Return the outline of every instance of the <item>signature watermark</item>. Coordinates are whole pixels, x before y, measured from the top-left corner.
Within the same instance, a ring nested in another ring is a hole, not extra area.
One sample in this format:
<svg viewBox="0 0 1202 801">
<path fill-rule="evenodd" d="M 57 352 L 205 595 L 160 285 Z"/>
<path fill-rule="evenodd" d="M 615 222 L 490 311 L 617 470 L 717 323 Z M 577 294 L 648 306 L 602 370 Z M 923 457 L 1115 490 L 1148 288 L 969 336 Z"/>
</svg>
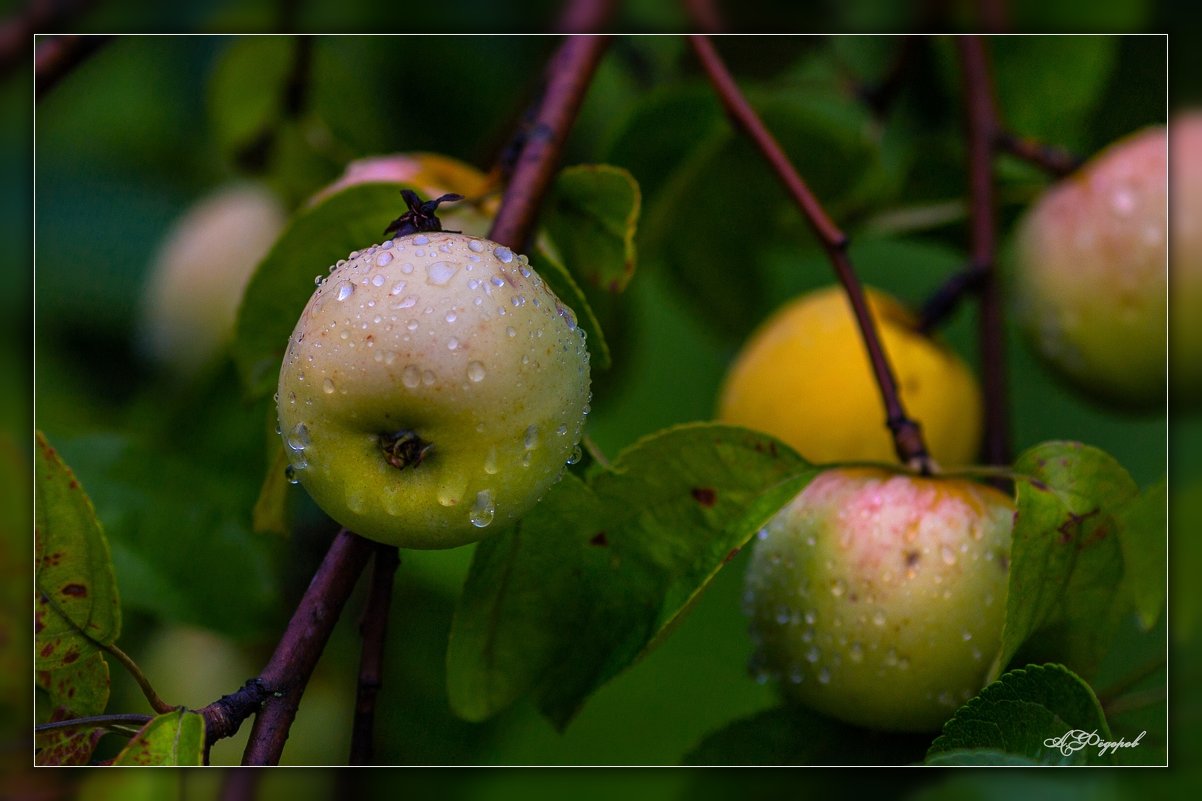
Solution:
<svg viewBox="0 0 1202 801">
<path fill-rule="evenodd" d="M 1115 742 L 1103 739 L 1096 730 L 1090 731 L 1073 729 L 1061 736 L 1045 739 L 1043 743 L 1046 747 L 1058 749 L 1062 755 L 1069 756 L 1087 747 L 1097 747 L 1099 756 L 1103 757 L 1122 748 L 1133 748 L 1138 746 L 1145 735 L 1146 731 L 1142 732 L 1132 740 L 1121 738 Z"/>
</svg>

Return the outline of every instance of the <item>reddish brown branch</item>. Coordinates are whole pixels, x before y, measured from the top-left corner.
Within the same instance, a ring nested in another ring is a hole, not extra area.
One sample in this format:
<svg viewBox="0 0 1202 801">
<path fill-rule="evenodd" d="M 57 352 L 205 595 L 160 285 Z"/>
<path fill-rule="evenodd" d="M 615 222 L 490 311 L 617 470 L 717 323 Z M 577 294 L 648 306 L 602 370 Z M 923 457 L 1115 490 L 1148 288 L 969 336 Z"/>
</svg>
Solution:
<svg viewBox="0 0 1202 801">
<path fill-rule="evenodd" d="M 975 35 L 957 38 L 957 48 L 964 79 L 970 203 L 970 268 L 978 274 L 980 301 L 979 336 L 983 374 L 985 413 L 984 461 L 988 464 L 1007 464 L 1010 456 L 1004 321 L 1001 293 L 995 267 L 997 242 L 996 213 L 993 179 L 993 156 L 1000 125 L 983 41 Z"/>
<path fill-rule="evenodd" d="M 568 0 L 554 24 L 553 29 L 555 33 L 574 34 L 599 33 L 607 27 L 617 6 L 617 0 Z"/>
<path fill-rule="evenodd" d="M 578 112 L 597 66 L 608 44 L 608 36 L 575 36 L 566 40 L 555 53 L 548 66 L 546 89 L 503 196 L 502 205 L 489 232 L 489 238 L 518 250 L 524 250 L 534 228 L 539 205 L 549 186 L 560 158 L 567 135 Z"/>
<path fill-rule="evenodd" d="M 258 688 L 247 693 L 248 700 L 259 694 L 261 702 L 243 758 L 244 765 L 277 765 L 300 699 L 341 611 L 372 551 L 371 543 L 344 529 L 339 532 L 296 609 L 270 660 L 256 681 Z"/>
<path fill-rule="evenodd" d="M 745 98 L 708 38 L 701 36 L 691 36 L 690 41 L 708 76 L 732 120 L 755 144 L 802 211 L 806 220 L 822 244 L 849 299 L 867 351 L 886 411 L 886 423 L 893 434 L 896 452 L 901 460 L 926 472 L 930 470 L 929 458 L 918 423 L 907 416 L 899 396 L 896 380 L 881 343 L 863 291 L 847 253 L 849 239 L 831 219 L 790 161 L 774 137 Z"/>
<path fill-rule="evenodd" d="M 372 763 L 374 754 L 373 734 L 377 696 L 382 685 L 384 648 L 395 573 L 400 561 L 397 547 L 376 545 L 370 592 L 360 624 L 362 645 L 355 714 L 352 735 L 349 765 L 366 765 Z"/>
<path fill-rule="evenodd" d="M 0 22 L 0 79 L 4 78 L 19 64 L 28 63 L 33 47 L 33 37 L 39 33 L 52 32 L 67 26 L 73 18 L 85 13 L 93 4 L 92 0 L 32 0 L 24 9 Z"/>
<path fill-rule="evenodd" d="M 35 98 L 39 100 L 52 89 L 67 75 L 102 47 L 111 41 L 114 37 L 103 35 L 63 35 L 39 38 L 35 56 Z"/>
</svg>

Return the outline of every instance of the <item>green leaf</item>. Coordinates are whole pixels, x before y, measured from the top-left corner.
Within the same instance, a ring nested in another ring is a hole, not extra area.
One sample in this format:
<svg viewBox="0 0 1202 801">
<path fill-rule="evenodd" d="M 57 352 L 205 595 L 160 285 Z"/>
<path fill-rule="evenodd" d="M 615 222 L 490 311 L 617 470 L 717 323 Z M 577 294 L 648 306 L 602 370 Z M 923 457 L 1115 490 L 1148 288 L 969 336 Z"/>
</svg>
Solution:
<svg viewBox="0 0 1202 801">
<path fill-rule="evenodd" d="M 1127 604 L 1117 589 L 1123 580 L 1123 559 L 1119 523 L 1114 513 L 1136 494 L 1136 486 L 1124 469 L 1112 458 L 1100 450 L 1072 442 L 1053 442 L 1035 446 L 1016 460 L 1017 513 L 1012 545 L 1006 616 L 1001 648 L 989 674 L 996 677 L 1025 643 L 1038 658 L 1062 660 L 1078 671 L 1092 671 L 1106 650 Z"/>
<path fill-rule="evenodd" d="M 268 134 L 283 112 L 284 88 L 292 68 L 296 46 L 294 37 L 237 37 L 223 52 L 209 81 L 208 107 L 216 142 L 224 153 L 233 154 L 252 146 L 262 137 Z"/>
<path fill-rule="evenodd" d="M 1159 618 L 1165 604 L 1167 560 L 1167 503 L 1166 482 L 1162 480 L 1120 508 L 1117 513 L 1123 557 L 1126 587 L 1134 602 L 1141 624 L 1145 630 L 1150 629 Z"/>
<path fill-rule="evenodd" d="M 121 609 L 108 545 L 90 500 L 71 471 L 63 462 L 42 433 L 37 432 L 35 529 L 36 567 L 35 577 L 36 597 L 35 620 L 37 669 L 48 670 L 72 664 L 101 646 L 115 642 L 120 633 Z"/>
<path fill-rule="evenodd" d="M 1100 755 L 1098 745 L 1090 745 L 1090 734 L 1109 742 L 1111 735 L 1100 705 L 1088 685 L 1062 665 L 1031 665 L 1007 673 L 959 709 L 930 747 L 928 758 L 945 752 L 981 749 L 1024 757 L 1040 764 L 1110 764 L 1109 757 Z"/>
<path fill-rule="evenodd" d="M 289 465 L 282 443 L 276 442 L 271 463 L 264 477 L 259 496 L 252 511 L 252 530 L 256 533 L 267 533 L 285 536 L 289 534 L 286 516 L 286 505 L 288 485 L 287 472 Z"/>
<path fill-rule="evenodd" d="M 617 457 L 612 470 L 593 475 L 587 484 L 569 473 L 517 526 L 479 543 L 453 625 L 448 655 L 448 682 L 451 705 L 463 718 L 481 720 L 528 693 L 552 721 L 562 729 L 591 693 L 638 658 L 672 624 L 721 567 L 812 476 L 812 469 L 787 447 L 758 432 L 714 424 L 695 424 L 668 430 L 641 441 Z"/>
<path fill-rule="evenodd" d="M 550 247 L 543 243 L 536 243 L 531 258 L 531 264 L 555 295 L 575 313 L 576 321 L 585 333 L 592 366 L 597 369 L 605 369 L 610 366 L 611 358 L 609 348 L 599 322 L 588 300 L 568 269 Z"/>
<path fill-rule="evenodd" d="M 781 705 L 735 721 L 723 728 L 706 736 L 682 761 L 687 765 L 802 765 L 905 764 L 919 761 L 928 743 L 927 736 L 872 731 L 848 725 L 825 717 L 798 706 Z"/>
<path fill-rule="evenodd" d="M 314 276 L 326 276 L 332 265 L 353 251 L 381 241 L 381 233 L 403 206 L 399 201 L 398 184 L 371 183 L 353 186 L 301 211 L 291 222 L 250 279 L 239 311 L 233 352 L 244 384 L 252 396 L 267 395 L 275 389 L 280 365 L 290 335 L 308 299 L 314 291 Z"/>
<path fill-rule="evenodd" d="M 564 263 L 586 288 L 615 294 L 624 291 L 634 273 L 636 261 L 635 235 L 641 203 L 638 184 L 627 170 L 609 165 L 581 165 L 566 168 L 559 173 L 540 218 Z"/>
<path fill-rule="evenodd" d="M 200 714 L 181 709 L 157 716 L 148 722 L 115 758 L 112 764 L 116 766 L 197 766 L 203 764 L 205 734 L 204 719 Z"/>
<path fill-rule="evenodd" d="M 965 749 L 961 750 L 949 750 L 932 755 L 925 760 L 925 764 L 932 766 L 1013 766 L 1018 767 L 1039 765 L 1039 763 L 1027 757 L 990 749 Z"/>
<path fill-rule="evenodd" d="M 157 618 L 192 624 L 238 637 L 257 635 L 275 618 L 279 602 L 270 556 L 279 541 L 251 534 L 250 508 L 255 494 L 246 486 L 230 484 L 229 474 L 190 459 L 188 453 L 170 454 L 120 435 L 100 434 L 64 441 L 62 449 L 82 473 L 94 477 L 89 481 L 111 538 L 113 562 L 122 581 L 124 606 L 151 614 Z"/>
<path fill-rule="evenodd" d="M 1114 36 L 1091 36 L 1057 37 L 1020 36 L 1016 37 L 991 37 L 990 45 L 998 102 L 1010 129 L 1023 135 L 1073 148 L 1081 147 L 1087 141 L 1089 116 L 1097 104 L 1102 102 L 1118 54 L 1119 38 Z"/>
</svg>

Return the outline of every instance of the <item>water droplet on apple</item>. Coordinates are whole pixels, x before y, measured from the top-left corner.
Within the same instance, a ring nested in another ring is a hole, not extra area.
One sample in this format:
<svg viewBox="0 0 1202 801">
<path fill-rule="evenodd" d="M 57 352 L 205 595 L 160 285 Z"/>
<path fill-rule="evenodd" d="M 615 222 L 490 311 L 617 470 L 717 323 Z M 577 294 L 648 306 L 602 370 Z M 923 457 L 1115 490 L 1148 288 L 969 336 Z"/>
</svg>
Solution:
<svg viewBox="0 0 1202 801">
<path fill-rule="evenodd" d="M 421 378 L 421 374 L 420 369 L 413 365 L 407 365 L 402 372 L 402 383 L 406 388 L 413 389 L 419 385 Z"/>
<path fill-rule="evenodd" d="M 495 505 L 490 490 L 485 489 L 477 493 L 477 497 L 470 514 L 470 521 L 472 525 L 478 528 L 482 528 L 486 527 L 493 521 L 495 514 Z"/>
<path fill-rule="evenodd" d="M 513 252 L 508 248 L 503 246 L 499 246 L 494 249 L 494 255 L 500 262 L 508 264 L 513 260 L 514 256 Z"/>
<path fill-rule="evenodd" d="M 486 371 L 482 363 L 478 361 L 473 361 L 468 364 L 467 370 L 467 374 L 470 380 L 477 383 L 482 381 L 486 375 Z"/>
<path fill-rule="evenodd" d="M 354 285 L 347 281 L 341 281 L 338 286 L 336 297 L 337 301 L 344 301 L 350 297 L 354 291 Z"/>
<path fill-rule="evenodd" d="M 447 284 L 460 268 L 460 264 L 444 261 L 440 261 L 427 265 L 427 283 L 436 286 L 443 286 Z"/>
<path fill-rule="evenodd" d="M 539 433 L 537 427 L 532 425 L 526 429 L 524 437 L 524 446 L 527 451 L 532 450 L 538 446 L 539 438 Z"/>
<path fill-rule="evenodd" d="M 334 382 L 329 378 L 325 378 L 323 382 L 323 391 L 327 394 L 333 394 L 336 388 Z"/>
</svg>

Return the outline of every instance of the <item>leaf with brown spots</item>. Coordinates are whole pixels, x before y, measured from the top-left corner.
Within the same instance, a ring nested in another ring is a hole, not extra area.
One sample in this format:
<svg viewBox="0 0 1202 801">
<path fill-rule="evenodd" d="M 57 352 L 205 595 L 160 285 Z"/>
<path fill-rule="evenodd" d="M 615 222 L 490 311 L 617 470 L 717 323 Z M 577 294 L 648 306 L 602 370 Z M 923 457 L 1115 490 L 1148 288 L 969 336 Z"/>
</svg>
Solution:
<svg viewBox="0 0 1202 801">
<path fill-rule="evenodd" d="M 116 766 L 197 766 L 203 764 L 205 732 L 203 717 L 197 713 L 182 709 L 157 716 L 147 723 L 115 758 L 112 764 Z"/>
<path fill-rule="evenodd" d="M 38 670 L 51 670 L 73 664 L 95 652 L 97 646 L 114 643 L 120 632 L 120 604 L 108 545 L 90 500 L 69 468 L 62 461 L 42 433 L 38 431 L 36 460 L 35 595 L 36 666 Z"/>
<path fill-rule="evenodd" d="M 1011 550 L 1006 616 L 1001 647 L 989 675 L 996 678 L 1022 647 L 1025 661 L 1060 661 L 1078 673 L 1089 674 L 1105 653 L 1122 616 L 1130 610 L 1130 601 L 1118 590 L 1123 581 L 1124 565 L 1116 515 L 1137 492 L 1136 485 L 1119 463 L 1101 450 L 1073 442 L 1048 442 L 1026 451 L 1016 462 L 1017 514 Z"/>
<path fill-rule="evenodd" d="M 35 739 L 35 764 L 41 766 L 72 766 L 87 765 L 104 731 L 101 727 L 84 727 L 52 730 L 38 734 Z M 66 720 L 75 716 L 60 711 L 52 717 L 52 721 Z"/>
<path fill-rule="evenodd" d="M 50 708 L 64 708 L 70 711 L 69 717 L 85 717 L 103 713 L 107 705 L 110 691 L 110 679 L 109 666 L 99 651 L 94 651 L 70 665 L 52 670 L 39 670 L 36 675 L 37 685 L 46 692 Z"/>
<path fill-rule="evenodd" d="M 611 470 L 593 473 L 586 482 L 568 473 L 518 525 L 490 537 L 478 545 L 453 624 L 448 656 L 448 688 L 452 708 L 467 719 L 482 720 L 527 694 L 556 726 L 564 727 L 590 694 L 661 641 L 736 550 L 806 484 L 815 470 L 784 444 L 773 452 L 769 435 L 719 424 L 693 424 L 663 431 L 640 441 L 617 457 Z"/>
</svg>

